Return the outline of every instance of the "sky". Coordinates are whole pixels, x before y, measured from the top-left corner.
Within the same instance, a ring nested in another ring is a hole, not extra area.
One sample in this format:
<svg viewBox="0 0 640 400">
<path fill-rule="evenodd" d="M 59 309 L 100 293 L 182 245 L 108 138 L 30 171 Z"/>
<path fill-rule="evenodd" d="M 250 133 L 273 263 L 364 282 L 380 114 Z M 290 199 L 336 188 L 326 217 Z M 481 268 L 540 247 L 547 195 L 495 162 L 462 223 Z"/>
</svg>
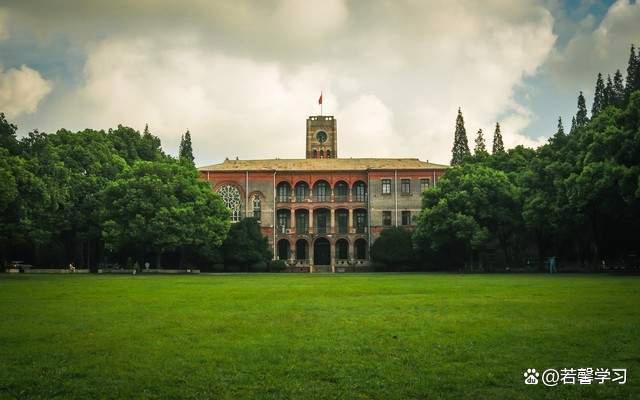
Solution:
<svg viewBox="0 0 640 400">
<path fill-rule="evenodd" d="M 568 129 L 576 108 L 577 93 L 582 89 L 590 105 L 597 73 L 625 72 L 631 42 L 640 45 L 640 5 L 634 1 L 552 0 L 425 1 L 269 0 L 260 1 L 160 0 L 60 1 L 0 0 L 0 109 L 18 128 L 21 136 L 35 129 L 49 133 L 61 129 L 109 129 L 121 124 L 140 130 L 148 123 L 152 133 L 160 137 L 166 153 L 175 155 L 182 133 L 191 131 L 196 165 L 214 164 L 227 158 L 304 158 L 305 119 L 319 113 L 318 96 L 323 93 L 325 115 L 335 115 L 338 125 L 338 151 L 341 157 L 414 157 L 439 163 L 450 162 L 457 109 L 462 109 L 471 148 L 477 131 L 482 128 L 489 148 L 496 122 L 500 122 L 506 148 L 517 145 L 540 146 L 555 132 L 559 115 Z"/>
</svg>

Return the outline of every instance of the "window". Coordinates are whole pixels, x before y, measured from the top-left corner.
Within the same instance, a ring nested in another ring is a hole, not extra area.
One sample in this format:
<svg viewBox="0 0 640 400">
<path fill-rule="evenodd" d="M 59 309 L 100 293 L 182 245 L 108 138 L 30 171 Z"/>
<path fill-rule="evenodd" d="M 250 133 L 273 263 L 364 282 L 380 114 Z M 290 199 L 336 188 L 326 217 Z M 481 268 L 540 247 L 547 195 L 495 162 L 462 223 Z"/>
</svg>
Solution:
<svg viewBox="0 0 640 400">
<path fill-rule="evenodd" d="M 278 185 L 277 189 L 277 193 L 278 201 L 281 202 L 289 202 L 290 200 L 290 187 L 288 183 L 284 182 L 283 182 Z"/>
<path fill-rule="evenodd" d="M 359 181 L 354 184 L 353 189 L 353 197 L 354 195 L 353 201 L 360 202 L 364 202 L 367 200 L 366 197 L 366 186 L 364 182 L 360 181 Z"/>
<path fill-rule="evenodd" d="M 308 219 L 309 215 L 307 211 L 305 210 L 300 210 L 296 212 L 296 230 L 298 234 L 304 234 L 308 233 Z"/>
<path fill-rule="evenodd" d="M 335 200 L 343 202 L 348 200 L 348 195 L 349 189 L 347 184 L 343 181 L 336 183 L 335 190 Z"/>
<path fill-rule="evenodd" d="M 344 260 L 348 259 L 348 243 L 345 239 L 341 239 L 337 241 L 336 246 L 336 258 L 340 260 Z"/>
<path fill-rule="evenodd" d="M 382 194 L 390 194 L 391 192 L 391 179 L 382 179 Z"/>
<path fill-rule="evenodd" d="M 254 195 L 253 200 L 253 217 L 260 222 L 261 218 L 261 201 L 258 195 Z"/>
<path fill-rule="evenodd" d="M 304 182 L 302 182 L 297 184 L 295 190 L 296 196 L 296 200 L 297 202 L 301 202 L 305 200 L 308 196 L 309 190 L 308 185 Z"/>
<path fill-rule="evenodd" d="M 278 224 L 279 232 L 282 233 L 286 233 L 286 230 L 289 226 L 289 210 L 279 210 L 278 213 Z"/>
<path fill-rule="evenodd" d="M 401 194 L 406 195 L 410 194 L 411 190 L 410 188 L 411 182 L 411 180 L 409 179 L 401 179 Z"/>
<path fill-rule="evenodd" d="M 366 210 L 365 210 L 360 209 L 355 211 L 355 223 L 356 233 L 364 233 L 366 232 L 367 220 L 367 215 Z"/>
<path fill-rule="evenodd" d="M 382 214 L 382 220 L 383 226 L 391 226 L 391 211 L 383 211 Z"/>
<path fill-rule="evenodd" d="M 348 233 L 348 210 L 337 210 L 336 215 L 337 222 L 338 228 L 338 233 L 342 233 L 343 234 Z"/>
<path fill-rule="evenodd" d="M 224 185 L 219 188 L 217 192 L 221 197 L 225 205 L 231 212 L 231 222 L 237 222 L 240 220 L 241 212 L 241 204 L 240 193 L 238 189 L 234 186 L 228 185 Z"/>
<path fill-rule="evenodd" d="M 421 192 L 423 192 L 428 189 L 429 189 L 430 185 L 430 179 L 428 178 L 422 178 L 424 179 L 420 179 L 420 188 Z"/>
<path fill-rule="evenodd" d="M 402 221 L 402 225 L 411 225 L 411 212 L 409 211 L 402 211 L 401 214 Z"/>
<path fill-rule="evenodd" d="M 316 201 L 330 201 L 330 192 L 328 183 L 324 181 L 321 181 L 316 184 L 315 189 Z"/>
</svg>

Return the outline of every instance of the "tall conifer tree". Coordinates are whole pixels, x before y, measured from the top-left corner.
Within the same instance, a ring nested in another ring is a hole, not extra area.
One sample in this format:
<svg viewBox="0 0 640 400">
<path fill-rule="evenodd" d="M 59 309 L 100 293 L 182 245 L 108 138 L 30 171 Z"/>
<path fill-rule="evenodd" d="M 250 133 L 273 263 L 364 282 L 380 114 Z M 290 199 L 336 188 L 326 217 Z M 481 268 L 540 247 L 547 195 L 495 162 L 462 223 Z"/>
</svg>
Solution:
<svg viewBox="0 0 640 400">
<path fill-rule="evenodd" d="M 579 128 L 585 127 L 588 121 L 586 102 L 581 90 L 578 99 L 578 103 L 577 101 L 578 109 L 576 115 L 576 127 Z"/>
<path fill-rule="evenodd" d="M 183 164 L 187 165 L 194 166 L 194 160 L 192 146 L 191 135 L 188 129 L 184 136 L 181 136 L 181 141 L 179 151 L 179 159 Z"/>
<path fill-rule="evenodd" d="M 603 109 L 605 105 L 605 88 L 601 73 L 598 73 L 597 78 L 594 95 L 594 99 L 592 105 L 591 117 L 593 118 L 599 114 Z"/>
<path fill-rule="evenodd" d="M 492 154 L 504 153 L 505 151 L 499 123 L 496 123 L 496 127 L 494 133 L 493 139 Z"/>
<path fill-rule="evenodd" d="M 482 129 L 478 129 L 477 136 L 475 140 L 475 145 L 474 152 L 475 156 L 484 156 L 488 155 L 485 142 L 483 135 Z"/>
<path fill-rule="evenodd" d="M 614 75 L 613 82 L 613 87 L 611 104 L 617 107 L 622 107 L 624 103 L 625 93 L 623 78 L 619 68 Z"/>
<path fill-rule="evenodd" d="M 565 133 L 561 117 L 559 117 L 558 120 L 557 130 L 556 135 L 560 136 L 564 136 L 565 134 Z"/>
<path fill-rule="evenodd" d="M 576 117 L 572 117 L 572 122 L 570 130 L 570 134 L 573 134 L 577 128 Z"/>
<path fill-rule="evenodd" d="M 464 120 L 460 108 L 459 108 L 457 117 L 456 121 L 456 125 L 454 137 L 454 143 L 452 151 L 452 156 L 451 165 L 459 165 L 470 155 L 470 151 L 468 145 L 468 141 L 464 124 Z"/>
<path fill-rule="evenodd" d="M 630 50 L 629 61 L 628 61 L 626 82 L 625 93 L 625 99 L 628 100 L 631 93 L 636 90 L 640 90 L 640 70 L 640 62 L 639 57 L 636 53 L 634 45 L 632 43 Z"/>
<path fill-rule="evenodd" d="M 604 90 L 603 103 L 602 109 L 604 109 L 612 105 L 613 97 L 613 85 L 610 74 L 608 74 L 607 78 L 607 82 Z"/>
</svg>

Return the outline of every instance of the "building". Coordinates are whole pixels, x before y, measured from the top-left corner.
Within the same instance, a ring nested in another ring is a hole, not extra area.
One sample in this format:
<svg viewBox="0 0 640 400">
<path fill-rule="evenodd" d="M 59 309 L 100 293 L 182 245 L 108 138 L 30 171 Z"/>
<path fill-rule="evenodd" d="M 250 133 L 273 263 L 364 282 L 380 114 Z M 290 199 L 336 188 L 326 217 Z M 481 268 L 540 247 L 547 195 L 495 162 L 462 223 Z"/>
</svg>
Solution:
<svg viewBox="0 0 640 400">
<path fill-rule="evenodd" d="M 448 166 L 424 162 L 414 158 L 338 158 L 337 121 L 333 116 L 310 116 L 306 124 L 306 159 L 226 160 L 222 163 L 198 168 L 200 177 L 209 182 L 232 212 L 232 220 L 237 221 L 245 217 L 256 217 L 260 222 L 262 231 L 272 245 L 275 258 L 288 261 L 289 270 L 302 272 L 331 271 L 335 272 L 365 270 L 369 267 L 369 249 L 382 230 L 394 226 L 413 227 L 421 207 L 421 192 L 437 182 Z"/>
</svg>

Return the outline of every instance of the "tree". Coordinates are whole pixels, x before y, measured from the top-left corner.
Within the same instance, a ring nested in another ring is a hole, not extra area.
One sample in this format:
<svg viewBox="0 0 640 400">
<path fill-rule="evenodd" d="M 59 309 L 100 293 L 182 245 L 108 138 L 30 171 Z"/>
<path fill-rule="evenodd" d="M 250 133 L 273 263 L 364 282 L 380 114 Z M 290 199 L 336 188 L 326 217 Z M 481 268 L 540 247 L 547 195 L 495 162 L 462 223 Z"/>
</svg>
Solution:
<svg viewBox="0 0 640 400">
<path fill-rule="evenodd" d="M 229 225 L 229 212 L 218 195 L 213 193 L 207 183 L 198 180 L 196 171 L 172 161 L 158 162 L 138 161 L 118 175 L 116 179 L 107 185 L 101 196 L 104 208 L 103 213 L 102 232 L 108 249 L 116 253 L 128 252 L 140 257 L 150 252 L 156 254 L 156 266 L 161 267 L 161 254 L 171 251 L 180 251 L 182 257 L 186 248 L 197 251 L 220 246 L 225 238 Z"/>
<path fill-rule="evenodd" d="M 585 99 L 583 95 L 582 91 L 580 91 L 577 102 L 578 108 L 576 115 L 576 127 L 581 128 L 585 127 L 588 121 L 588 119 Z"/>
<path fill-rule="evenodd" d="M 493 141 L 492 154 L 496 155 L 497 154 L 504 153 L 505 151 L 499 123 L 496 123 L 495 131 L 494 132 Z"/>
<path fill-rule="evenodd" d="M 612 79 L 611 78 L 610 74 L 608 74 L 607 79 L 607 83 L 605 87 L 603 99 L 603 109 L 612 105 L 613 105 L 613 100 L 614 96 Z"/>
<path fill-rule="evenodd" d="M 577 124 L 575 116 L 573 117 L 572 118 L 572 122 L 570 130 L 570 134 L 572 134 L 576 131 L 577 127 Z"/>
<path fill-rule="evenodd" d="M 0 148 L 6 149 L 10 155 L 16 155 L 18 152 L 18 141 L 16 136 L 17 126 L 8 122 L 5 117 L 4 113 L 0 113 Z"/>
<path fill-rule="evenodd" d="M 624 103 L 625 97 L 625 90 L 622 75 L 619 68 L 614 75 L 613 84 L 612 96 L 611 100 L 611 104 L 617 107 L 622 107 Z"/>
<path fill-rule="evenodd" d="M 475 141 L 475 145 L 474 152 L 475 156 L 479 156 L 481 157 L 488 156 L 482 130 L 483 129 L 479 129 Z"/>
<path fill-rule="evenodd" d="M 595 88 L 594 97 L 591 114 L 593 118 L 606 107 L 605 88 L 601 73 L 598 73 Z"/>
<path fill-rule="evenodd" d="M 454 143 L 452 151 L 452 156 L 451 165 L 456 165 L 461 164 L 464 160 L 470 156 L 470 151 L 468 145 L 468 143 L 464 121 L 460 108 L 459 107 L 458 114 L 456 120 L 456 126 L 454 136 Z"/>
<path fill-rule="evenodd" d="M 423 207 L 414 235 L 415 246 L 423 251 L 444 251 L 457 266 L 464 264 L 468 267 L 472 267 L 478 259 L 479 253 L 490 248 L 492 241 L 496 241 L 497 245 L 503 252 L 507 260 L 512 261 L 511 249 L 514 244 L 515 232 L 521 224 L 521 213 L 518 190 L 505 173 L 483 165 L 464 164 L 448 170 L 445 176 L 441 178 L 437 186 L 423 193 Z"/>
<path fill-rule="evenodd" d="M 235 268 L 240 267 L 246 270 L 253 268 L 260 269 L 264 269 L 272 257 L 272 252 L 269 246 L 267 238 L 262 235 L 259 224 L 255 218 L 245 218 L 240 221 L 233 224 L 223 245 L 223 249 L 225 264 L 225 268 Z"/>
<path fill-rule="evenodd" d="M 564 136 L 565 134 L 565 133 L 561 117 L 559 117 L 558 120 L 558 122 L 556 136 Z"/>
<path fill-rule="evenodd" d="M 629 58 L 628 62 L 625 92 L 625 99 L 628 101 L 632 93 L 637 90 L 640 90 L 640 54 L 636 54 L 635 48 L 633 44 L 631 44 Z"/>
<path fill-rule="evenodd" d="M 187 130 L 184 136 L 181 137 L 181 141 L 179 149 L 179 161 L 185 165 L 191 166 L 195 166 L 194 161 L 192 146 L 191 136 L 189 130 Z"/>
<path fill-rule="evenodd" d="M 392 227 L 383 230 L 373 244 L 371 251 L 371 257 L 374 262 L 383 266 L 388 270 L 391 269 L 395 270 L 413 265 L 414 259 L 414 254 L 412 244 L 412 236 L 410 232 L 400 227 Z"/>
</svg>

